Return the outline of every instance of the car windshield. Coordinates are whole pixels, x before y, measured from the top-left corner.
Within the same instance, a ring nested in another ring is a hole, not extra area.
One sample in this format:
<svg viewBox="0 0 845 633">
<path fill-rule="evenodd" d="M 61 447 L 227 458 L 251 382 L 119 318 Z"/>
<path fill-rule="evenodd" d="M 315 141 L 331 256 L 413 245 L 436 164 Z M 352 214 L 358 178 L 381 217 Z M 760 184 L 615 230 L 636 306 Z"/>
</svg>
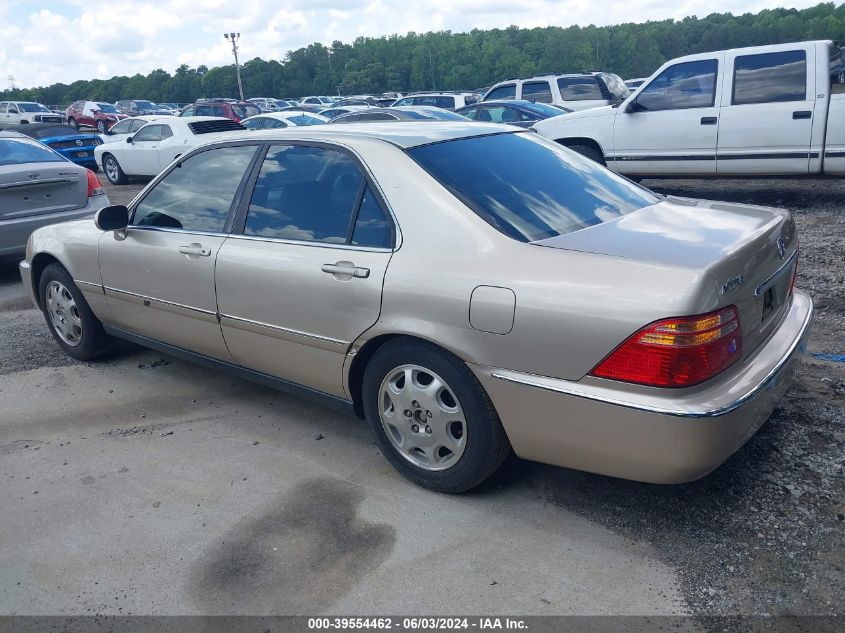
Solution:
<svg viewBox="0 0 845 633">
<path fill-rule="evenodd" d="M 139 109 L 156 109 L 159 107 L 155 103 L 148 101 L 134 101 Z"/>
<path fill-rule="evenodd" d="M 19 164 L 43 162 L 61 162 L 65 160 L 60 155 L 44 146 L 32 141 L 25 141 L 13 139 L 0 139 L 0 166 Z"/>
<path fill-rule="evenodd" d="M 568 108 L 540 103 L 535 102 L 523 105 L 524 109 L 540 114 L 541 116 L 548 117 L 558 116 L 565 113 L 571 112 L 572 110 Z"/>
<path fill-rule="evenodd" d="M 466 117 L 455 112 L 432 107 L 425 110 L 402 110 L 409 116 L 407 117 L 412 119 L 427 120 L 436 119 L 434 120 L 466 121 Z"/>
<path fill-rule="evenodd" d="M 37 103 L 18 103 L 19 109 L 24 112 L 49 112 L 48 108 L 41 104 Z"/>
<path fill-rule="evenodd" d="M 119 112 L 113 105 L 104 103 L 96 103 L 97 107 L 101 112 L 106 113 L 111 113 L 115 114 Z"/>
<path fill-rule="evenodd" d="M 531 133 L 503 133 L 429 144 L 408 150 L 411 157 L 429 173 L 482 218 L 505 235 L 522 242 L 532 242 L 568 233 L 608 221 L 657 202 L 658 198 L 649 191 L 603 168 L 590 160 Z"/>
<path fill-rule="evenodd" d="M 66 125 L 59 125 L 44 127 L 37 127 L 33 125 L 28 125 L 25 132 L 19 130 L 23 133 L 37 139 L 41 139 L 53 137 L 72 136 L 80 135 L 79 133 L 74 127 Z"/>
<path fill-rule="evenodd" d="M 298 126 L 318 125 L 324 123 L 324 121 L 315 117 L 303 114 L 301 115 L 292 116 L 287 118 Z"/>
</svg>

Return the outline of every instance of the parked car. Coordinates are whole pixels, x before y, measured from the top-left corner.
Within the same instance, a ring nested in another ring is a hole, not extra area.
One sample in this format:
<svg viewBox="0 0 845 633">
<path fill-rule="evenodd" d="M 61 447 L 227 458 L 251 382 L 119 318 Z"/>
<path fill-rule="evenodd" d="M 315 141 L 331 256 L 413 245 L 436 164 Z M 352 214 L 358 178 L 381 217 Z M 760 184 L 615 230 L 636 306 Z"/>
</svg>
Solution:
<svg viewBox="0 0 845 633">
<path fill-rule="evenodd" d="M 692 55 L 667 62 L 617 108 L 605 107 L 541 121 L 533 126 L 539 133 L 607 165 L 611 169 L 634 177 L 687 175 L 708 176 L 845 174 L 845 68 L 841 49 L 828 40 L 736 49 Z"/>
<path fill-rule="evenodd" d="M 318 114 L 300 111 L 286 111 L 284 112 L 268 112 L 245 119 L 241 121 L 241 125 L 250 130 L 261 129 L 271 129 L 289 127 L 319 125 L 329 122 L 328 118 Z"/>
<path fill-rule="evenodd" d="M 259 108 L 263 112 L 273 112 L 277 111 L 280 107 L 277 100 L 272 98 L 251 98 L 246 100 Z"/>
<path fill-rule="evenodd" d="M 118 121 L 127 117 L 118 111 L 112 104 L 85 100 L 74 102 L 66 111 L 65 116 L 68 124 L 78 129 L 84 126 L 95 128 L 99 133 L 103 133 Z"/>
<path fill-rule="evenodd" d="M 441 108 L 420 106 L 392 106 L 388 108 L 371 108 L 361 112 L 356 111 L 341 115 L 331 119 L 330 124 L 340 123 L 344 124 L 369 122 L 418 121 L 436 122 L 441 121 L 466 121 L 467 119 L 459 114 Z"/>
<path fill-rule="evenodd" d="M 232 100 L 209 100 L 207 101 L 198 101 L 194 104 L 184 107 L 180 114 L 180 117 L 208 116 L 217 117 L 223 117 L 238 122 L 246 118 L 260 114 L 261 110 L 255 104 L 247 102 L 240 102 Z"/>
<path fill-rule="evenodd" d="M 27 136 L 14 131 L 7 130 L 0 132 L 0 260 L 24 254 L 27 241 L 33 230 L 46 225 L 91 216 L 99 209 L 110 204 L 94 172 L 69 162 L 57 152 Z M 75 318 L 79 315 L 72 313 L 65 318 Z"/>
<path fill-rule="evenodd" d="M 17 125 L 33 123 L 58 123 L 60 124 L 64 122 L 63 116 L 52 112 L 45 106 L 39 103 L 34 102 L 12 101 L 2 101 L 0 104 L 0 129 L 13 125 Z"/>
<path fill-rule="evenodd" d="M 527 128 L 538 121 L 570 112 L 572 110 L 558 106 L 521 100 L 505 100 L 478 103 L 458 109 L 456 113 L 476 121 L 503 123 Z"/>
<path fill-rule="evenodd" d="M 187 152 L 144 189 L 129 206 L 103 208 L 94 220 L 38 229 L 33 236 L 20 275 L 59 346 L 72 357 L 88 361 L 107 349 L 114 337 L 123 338 L 320 401 L 367 419 L 386 458 L 407 478 L 435 490 L 460 493 L 489 477 L 512 450 L 524 458 L 636 480 L 667 483 L 692 481 L 716 468 L 763 424 L 787 388 L 813 312 L 810 296 L 794 288 L 798 241 L 788 210 L 659 196 L 532 132 L 466 121 L 297 129 L 231 135 Z M 71 336 L 50 303 L 56 293 L 82 316 Z"/>
<path fill-rule="evenodd" d="M 476 102 L 478 97 L 470 92 L 422 92 L 420 93 L 414 93 L 401 98 L 392 103 L 392 107 L 401 106 L 427 106 L 440 108 L 450 110 L 455 110 Z"/>
<path fill-rule="evenodd" d="M 149 123 L 123 141 L 111 142 L 98 146 L 94 151 L 97 164 L 102 166 L 107 178 L 112 184 L 121 185 L 127 183 L 130 176 L 155 176 L 177 158 L 190 149 L 208 140 L 208 135 L 246 130 L 241 124 L 225 118 L 196 116 L 185 118 L 169 117 L 165 120 Z"/>
<path fill-rule="evenodd" d="M 5 129 L 25 135 L 51 148 L 70 161 L 94 171 L 99 169 L 94 156 L 95 148 L 102 143 L 101 137 L 91 134 L 83 134 L 70 125 L 50 123 L 33 123 L 25 125 L 9 126 Z"/>
<path fill-rule="evenodd" d="M 340 106 L 328 108 L 324 110 L 320 110 L 318 114 L 329 119 L 351 112 L 358 112 L 370 109 L 377 106 L 365 105 L 349 105 L 345 106 Z"/>
<path fill-rule="evenodd" d="M 648 78 L 635 78 L 633 79 L 624 80 L 625 85 L 627 86 L 630 91 L 632 91 L 641 86 Z"/>
<path fill-rule="evenodd" d="M 172 110 L 161 106 L 146 100 L 122 100 L 116 102 L 114 105 L 119 112 L 128 116 L 151 115 L 172 115 Z"/>
<path fill-rule="evenodd" d="M 560 75 L 546 75 L 523 79 L 512 79 L 497 83 L 484 95 L 483 101 L 518 99 L 558 105 L 573 110 L 583 110 L 618 103 L 629 95 L 629 91 L 622 80 L 616 74 L 601 72 L 586 72 Z"/>
<path fill-rule="evenodd" d="M 335 99 L 328 96 L 310 96 L 301 98 L 294 106 L 303 110 L 315 112 L 325 109 L 334 105 L 335 103 Z"/>
<path fill-rule="evenodd" d="M 171 115 L 140 115 L 142 116 L 131 117 L 116 123 L 103 134 L 101 138 L 104 143 L 110 143 L 124 140 L 135 133 L 142 127 L 148 123 L 155 121 L 159 121 L 169 119 Z"/>
<path fill-rule="evenodd" d="M 179 105 L 175 103 L 158 103 L 158 107 L 164 110 L 167 110 L 169 114 L 178 116 L 179 112 L 180 114 L 181 109 Z"/>
</svg>

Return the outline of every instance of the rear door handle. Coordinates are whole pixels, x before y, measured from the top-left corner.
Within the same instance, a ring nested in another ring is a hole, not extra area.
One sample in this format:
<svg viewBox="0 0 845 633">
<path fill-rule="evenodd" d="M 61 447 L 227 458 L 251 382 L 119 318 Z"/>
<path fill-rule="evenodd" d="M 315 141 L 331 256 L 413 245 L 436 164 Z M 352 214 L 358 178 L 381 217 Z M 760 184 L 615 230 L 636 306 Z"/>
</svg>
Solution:
<svg viewBox="0 0 845 633">
<path fill-rule="evenodd" d="M 703 125 L 715 125 L 717 122 L 717 117 L 702 117 L 700 120 L 700 124 Z"/>
<path fill-rule="evenodd" d="M 791 114 L 793 119 L 810 119 L 812 116 L 812 111 L 795 111 Z"/>
<path fill-rule="evenodd" d="M 371 271 L 367 268 L 357 267 L 351 262 L 341 261 L 334 264 L 324 264 L 320 267 L 323 272 L 335 275 L 359 278 L 367 278 Z"/>
<path fill-rule="evenodd" d="M 195 243 L 188 245 L 183 245 L 178 247 L 178 251 L 183 254 L 190 256 L 199 257 L 209 257 L 211 254 L 211 250 L 202 247 L 202 245 Z"/>
</svg>

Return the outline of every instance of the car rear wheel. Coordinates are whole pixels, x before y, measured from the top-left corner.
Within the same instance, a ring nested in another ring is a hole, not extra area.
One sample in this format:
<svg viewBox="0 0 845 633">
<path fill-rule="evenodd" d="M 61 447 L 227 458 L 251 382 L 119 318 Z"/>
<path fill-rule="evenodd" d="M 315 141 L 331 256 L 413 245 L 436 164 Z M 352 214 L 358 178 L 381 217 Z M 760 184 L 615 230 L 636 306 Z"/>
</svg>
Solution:
<svg viewBox="0 0 845 633">
<path fill-rule="evenodd" d="M 603 154 L 596 146 L 588 144 L 572 144 L 567 146 L 570 149 L 604 166 L 605 162 Z"/>
<path fill-rule="evenodd" d="M 115 157 L 109 153 L 104 156 L 103 163 L 104 169 L 106 176 L 111 183 L 117 185 L 125 185 L 128 181 L 128 177 L 123 171 Z"/>
<path fill-rule="evenodd" d="M 96 128 L 99 133 L 101 134 L 105 134 L 107 130 L 106 122 L 102 120 L 98 120 L 96 124 Z"/>
<path fill-rule="evenodd" d="M 42 309 L 51 333 L 56 341 L 67 354 L 79 360 L 89 360 L 103 353 L 109 349 L 112 339 L 105 332 L 101 323 L 91 310 L 87 302 L 70 275 L 60 264 L 54 263 L 46 266 L 39 280 L 39 295 Z"/>
<path fill-rule="evenodd" d="M 510 452 L 510 445 L 494 407 L 478 381 L 465 364 L 451 354 L 429 343 L 407 339 L 397 339 L 386 344 L 376 352 L 366 368 L 363 383 L 364 410 L 373 428 L 380 449 L 388 460 L 401 474 L 418 485 L 440 492 L 459 493 L 475 487 L 495 472 Z"/>
<path fill-rule="evenodd" d="M 79 125 L 77 121 L 72 117 L 70 117 L 67 122 L 68 122 L 68 125 L 72 126 L 77 129 L 78 132 L 79 128 Z"/>
</svg>

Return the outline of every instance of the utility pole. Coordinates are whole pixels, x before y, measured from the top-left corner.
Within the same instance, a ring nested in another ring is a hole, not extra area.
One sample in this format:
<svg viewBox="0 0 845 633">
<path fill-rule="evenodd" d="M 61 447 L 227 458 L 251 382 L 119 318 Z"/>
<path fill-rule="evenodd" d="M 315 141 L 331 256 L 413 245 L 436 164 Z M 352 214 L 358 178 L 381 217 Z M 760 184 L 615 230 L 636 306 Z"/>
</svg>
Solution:
<svg viewBox="0 0 845 633">
<path fill-rule="evenodd" d="M 236 73 L 239 92 L 240 100 L 244 102 L 244 94 L 242 84 L 237 52 L 238 48 L 236 43 L 240 36 L 240 33 L 231 32 L 233 33 L 224 33 L 224 38 L 231 41 L 233 53 L 235 61 Z"/>
</svg>

